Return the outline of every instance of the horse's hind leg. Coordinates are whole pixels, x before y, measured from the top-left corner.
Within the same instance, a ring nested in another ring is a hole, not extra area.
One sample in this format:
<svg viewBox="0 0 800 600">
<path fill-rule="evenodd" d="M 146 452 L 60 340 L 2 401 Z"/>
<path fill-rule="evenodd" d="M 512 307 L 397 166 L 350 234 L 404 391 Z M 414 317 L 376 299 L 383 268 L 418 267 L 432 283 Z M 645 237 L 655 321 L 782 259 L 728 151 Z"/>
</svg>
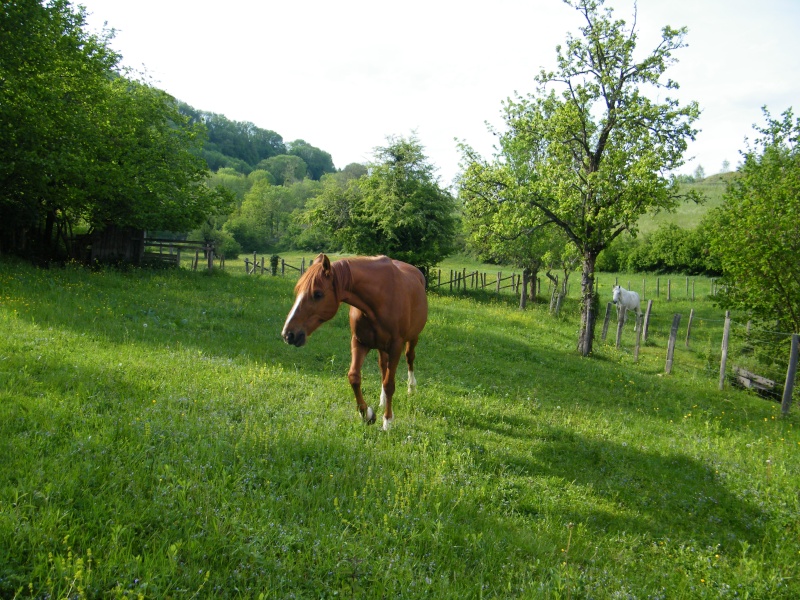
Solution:
<svg viewBox="0 0 800 600">
<path fill-rule="evenodd" d="M 380 407 L 384 407 L 387 399 L 387 394 L 382 382 L 386 379 L 389 366 L 389 356 L 387 352 L 380 350 L 378 354 L 378 360 L 381 376 L 382 386 L 381 384 Z"/>
<path fill-rule="evenodd" d="M 359 411 L 367 424 L 371 424 L 375 422 L 375 413 L 366 403 L 363 397 L 361 386 L 361 372 L 363 364 L 369 349 L 358 342 L 355 336 L 351 337 L 351 365 L 348 374 L 348 378 L 354 393 Z"/>
<path fill-rule="evenodd" d="M 385 404 L 383 420 L 383 429 L 388 430 L 393 420 L 392 401 L 395 389 L 395 376 L 402 348 L 402 343 L 394 347 L 387 353 L 382 352 L 379 360 L 381 365 L 382 375 L 382 398 Z"/>
<path fill-rule="evenodd" d="M 417 382 L 414 373 L 415 347 L 417 343 L 417 339 L 407 341 L 405 354 L 408 367 L 408 393 L 413 393 L 417 386 Z"/>
</svg>

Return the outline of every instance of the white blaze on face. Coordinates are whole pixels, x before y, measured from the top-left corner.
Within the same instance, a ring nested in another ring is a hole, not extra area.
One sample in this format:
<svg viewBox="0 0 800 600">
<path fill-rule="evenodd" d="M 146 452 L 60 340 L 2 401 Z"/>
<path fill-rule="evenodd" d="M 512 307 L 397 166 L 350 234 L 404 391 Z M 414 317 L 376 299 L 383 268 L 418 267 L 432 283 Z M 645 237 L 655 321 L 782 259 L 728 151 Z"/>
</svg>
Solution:
<svg viewBox="0 0 800 600">
<path fill-rule="evenodd" d="M 283 330 L 284 334 L 288 325 L 291 322 L 303 299 L 306 292 L 301 292 L 297 297 L 295 302 L 287 318 L 284 326 Z"/>
</svg>

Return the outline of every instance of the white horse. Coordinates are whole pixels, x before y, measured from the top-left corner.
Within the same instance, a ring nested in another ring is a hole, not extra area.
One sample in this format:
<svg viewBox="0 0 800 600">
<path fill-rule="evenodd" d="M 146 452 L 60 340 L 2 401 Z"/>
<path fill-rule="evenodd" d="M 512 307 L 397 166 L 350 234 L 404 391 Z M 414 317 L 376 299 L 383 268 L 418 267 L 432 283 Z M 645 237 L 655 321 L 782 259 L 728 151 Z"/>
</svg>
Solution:
<svg viewBox="0 0 800 600">
<path fill-rule="evenodd" d="M 613 287 L 613 301 L 617 306 L 618 310 L 625 307 L 626 311 L 636 310 L 637 318 L 641 316 L 640 299 L 638 293 L 627 290 L 618 285 Z M 634 330 L 636 332 L 636 324 Z"/>
</svg>

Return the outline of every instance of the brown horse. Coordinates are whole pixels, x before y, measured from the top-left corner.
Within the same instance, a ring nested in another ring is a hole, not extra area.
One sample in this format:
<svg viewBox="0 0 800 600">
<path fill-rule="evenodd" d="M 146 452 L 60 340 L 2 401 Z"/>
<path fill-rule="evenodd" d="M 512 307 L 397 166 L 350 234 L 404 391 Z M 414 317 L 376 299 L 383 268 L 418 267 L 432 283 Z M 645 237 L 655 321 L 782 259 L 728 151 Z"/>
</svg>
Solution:
<svg viewBox="0 0 800 600">
<path fill-rule="evenodd" d="M 320 254 L 301 277 L 295 288 L 295 302 L 282 329 L 282 337 L 287 343 L 300 347 L 321 324 L 333 318 L 342 302 L 350 304 L 351 350 L 351 363 L 348 378 L 354 392 L 359 410 L 366 423 L 375 423 L 375 413 L 365 402 L 361 389 L 361 370 L 366 356 L 371 349 L 378 349 L 382 378 L 381 406 L 384 406 L 383 429 L 388 429 L 393 419 L 392 400 L 395 389 L 395 375 L 404 345 L 408 369 L 408 392 L 412 392 L 416 386 L 414 372 L 415 346 L 427 319 L 427 301 L 424 277 L 420 270 L 406 263 L 383 256 L 345 259 L 331 262 L 326 255 Z"/>
</svg>

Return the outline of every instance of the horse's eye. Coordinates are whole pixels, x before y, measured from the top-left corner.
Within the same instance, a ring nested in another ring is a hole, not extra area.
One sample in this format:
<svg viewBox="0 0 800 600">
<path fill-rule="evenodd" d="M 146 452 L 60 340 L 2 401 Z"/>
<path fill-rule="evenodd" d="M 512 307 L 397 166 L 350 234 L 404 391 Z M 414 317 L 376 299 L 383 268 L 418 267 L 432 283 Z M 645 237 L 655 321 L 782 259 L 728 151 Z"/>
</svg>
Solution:
<svg viewBox="0 0 800 600">
<path fill-rule="evenodd" d="M 318 290 L 314 292 L 313 295 L 314 300 L 318 300 L 322 299 L 324 295 L 322 291 Z"/>
</svg>

